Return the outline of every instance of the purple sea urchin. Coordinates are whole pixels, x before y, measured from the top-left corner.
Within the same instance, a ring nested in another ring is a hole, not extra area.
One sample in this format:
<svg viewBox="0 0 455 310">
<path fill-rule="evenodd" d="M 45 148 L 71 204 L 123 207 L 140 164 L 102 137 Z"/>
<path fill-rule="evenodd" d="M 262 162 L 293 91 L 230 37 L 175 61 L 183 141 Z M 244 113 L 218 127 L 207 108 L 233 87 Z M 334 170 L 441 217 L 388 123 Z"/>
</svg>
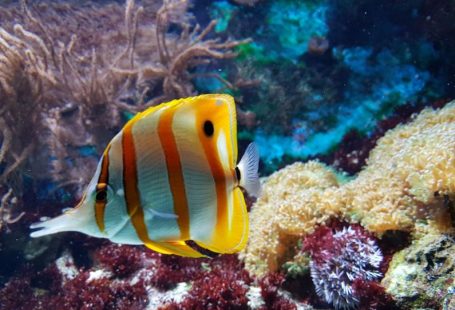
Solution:
<svg viewBox="0 0 455 310">
<path fill-rule="evenodd" d="M 379 268 L 383 258 L 381 251 L 376 244 L 374 239 L 370 236 L 359 226 L 349 226 L 336 231 L 324 226 L 319 228 L 311 235 L 306 238 L 304 242 L 304 250 L 310 253 L 312 259 L 310 263 L 311 276 L 318 296 L 326 302 L 331 304 L 337 309 L 355 309 L 359 302 L 358 296 L 352 286 L 355 280 L 373 281 L 378 279 L 381 275 Z"/>
</svg>

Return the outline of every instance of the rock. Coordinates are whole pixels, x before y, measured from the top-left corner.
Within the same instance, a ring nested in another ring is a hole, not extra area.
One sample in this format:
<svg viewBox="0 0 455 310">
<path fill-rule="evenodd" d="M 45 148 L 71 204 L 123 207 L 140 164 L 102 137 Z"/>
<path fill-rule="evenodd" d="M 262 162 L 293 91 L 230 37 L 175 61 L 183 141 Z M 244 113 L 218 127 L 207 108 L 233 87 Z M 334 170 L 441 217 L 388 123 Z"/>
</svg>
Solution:
<svg viewBox="0 0 455 310">
<path fill-rule="evenodd" d="M 393 296 L 401 307 L 407 309 L 421 309 L 426 308 L 437 309 L 455 309 L 455 236 L 448 234 L 428 234 L 419 239 L 414 241 L 411 246 L 395 254 L 391 262 L 388 270 L 382 282 L 387 292 Z"/>
</svg>

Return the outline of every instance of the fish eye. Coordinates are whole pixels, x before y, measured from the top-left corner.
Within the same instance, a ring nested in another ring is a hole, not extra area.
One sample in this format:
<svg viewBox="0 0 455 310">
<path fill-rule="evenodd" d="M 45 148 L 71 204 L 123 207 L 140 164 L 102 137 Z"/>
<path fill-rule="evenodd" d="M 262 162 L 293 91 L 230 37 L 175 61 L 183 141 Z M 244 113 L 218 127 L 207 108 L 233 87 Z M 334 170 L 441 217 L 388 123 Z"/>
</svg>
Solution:
<svg viewBox="0 0 455 310">
<path fill-rule="evenodd" d="M 214 132 L 214 128 L 213 123 L 209 120 L 208 120 L 204 122 L 203 127 L 204 132 L 207 137 L 211 137 L 212 136 Z"/>
<path fill-rule="evenodd" d="M 107 195 L 107 194 L 106 190 L 101 190 L 96 193 L 96 201 L 104 201 L 106 199 Z"/>
<path fill-rule="evenodd" d="M 98 184 L 97 186 L 96 193 L 96 197 L 95 197 L 97 202 L 102 202 L 106 200 L 107 196 L 107 185 L 105 184 Z"/>
</svg>

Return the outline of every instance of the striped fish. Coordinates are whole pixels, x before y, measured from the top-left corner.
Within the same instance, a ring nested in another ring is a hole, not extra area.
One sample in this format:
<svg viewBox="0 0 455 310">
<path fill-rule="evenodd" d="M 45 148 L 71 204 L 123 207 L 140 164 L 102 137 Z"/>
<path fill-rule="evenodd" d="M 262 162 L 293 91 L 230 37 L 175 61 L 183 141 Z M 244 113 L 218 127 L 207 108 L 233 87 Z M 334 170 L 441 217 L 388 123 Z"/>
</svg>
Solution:
<svg viewBox="0 0 455 310">
<path fill-rule="evenodd" d="M 113 242 L 125 244 L 143 244 L 156 252 L 192 257 L 201 257 L 210 252 L 219 253 L 236 253 L 245 246 L 248 234 L 248 215 L 241 187 L 256 197 L 260 189 L 257 172 L 259 156 L 253 143 L 249 145 L 243 157 L 237 166 L 237 136 L 235 103 L 230 95 L 212 94 L 176 100 L 150 108 L 136 115 L 111 141 L 104 152 L 93 178 L 89 184 L 81 201 L 78 206 L 53 219 L 31 225 L 32 230 L 31 237 L 38 237 L 64 231 L 78 231 L 94 237 L 107 238 Z"/>
</svg>

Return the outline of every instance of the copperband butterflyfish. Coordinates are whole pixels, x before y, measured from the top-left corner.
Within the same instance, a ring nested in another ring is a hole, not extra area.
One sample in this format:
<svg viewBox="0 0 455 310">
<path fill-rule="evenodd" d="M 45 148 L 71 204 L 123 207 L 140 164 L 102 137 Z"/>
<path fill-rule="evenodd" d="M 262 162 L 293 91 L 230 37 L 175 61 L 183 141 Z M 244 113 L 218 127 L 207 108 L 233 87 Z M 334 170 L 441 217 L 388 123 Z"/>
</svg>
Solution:
<svg viewBox="0 0 455 310">
<path fill-rule="evenodd" d="M 33 238 L 65 231 L 75 231 L 123 244 L 142 244 L 156 252 L 192 257 L 201 257 L 206 255 L 200 248 L 216 253 L 235 253 L 244 248 L 248 238 L 248 214 L 242 188 L 255 197 L 259 194 L 258 165 L 259 157 L 254 142 L 248 146 L 242 159 L 237 165 L 237 134 L 236 111 L 234 100 L 231 96 L 222 94 L 211 94 L 175 100 L 149 108 L 133 117 L 109 143 L 100 159 L 95 173 L 78 205 L 55 218 L 31 225 Z M 197 247 L 190 245 L 189 241 L 195 243 Z"/>
</svg>

